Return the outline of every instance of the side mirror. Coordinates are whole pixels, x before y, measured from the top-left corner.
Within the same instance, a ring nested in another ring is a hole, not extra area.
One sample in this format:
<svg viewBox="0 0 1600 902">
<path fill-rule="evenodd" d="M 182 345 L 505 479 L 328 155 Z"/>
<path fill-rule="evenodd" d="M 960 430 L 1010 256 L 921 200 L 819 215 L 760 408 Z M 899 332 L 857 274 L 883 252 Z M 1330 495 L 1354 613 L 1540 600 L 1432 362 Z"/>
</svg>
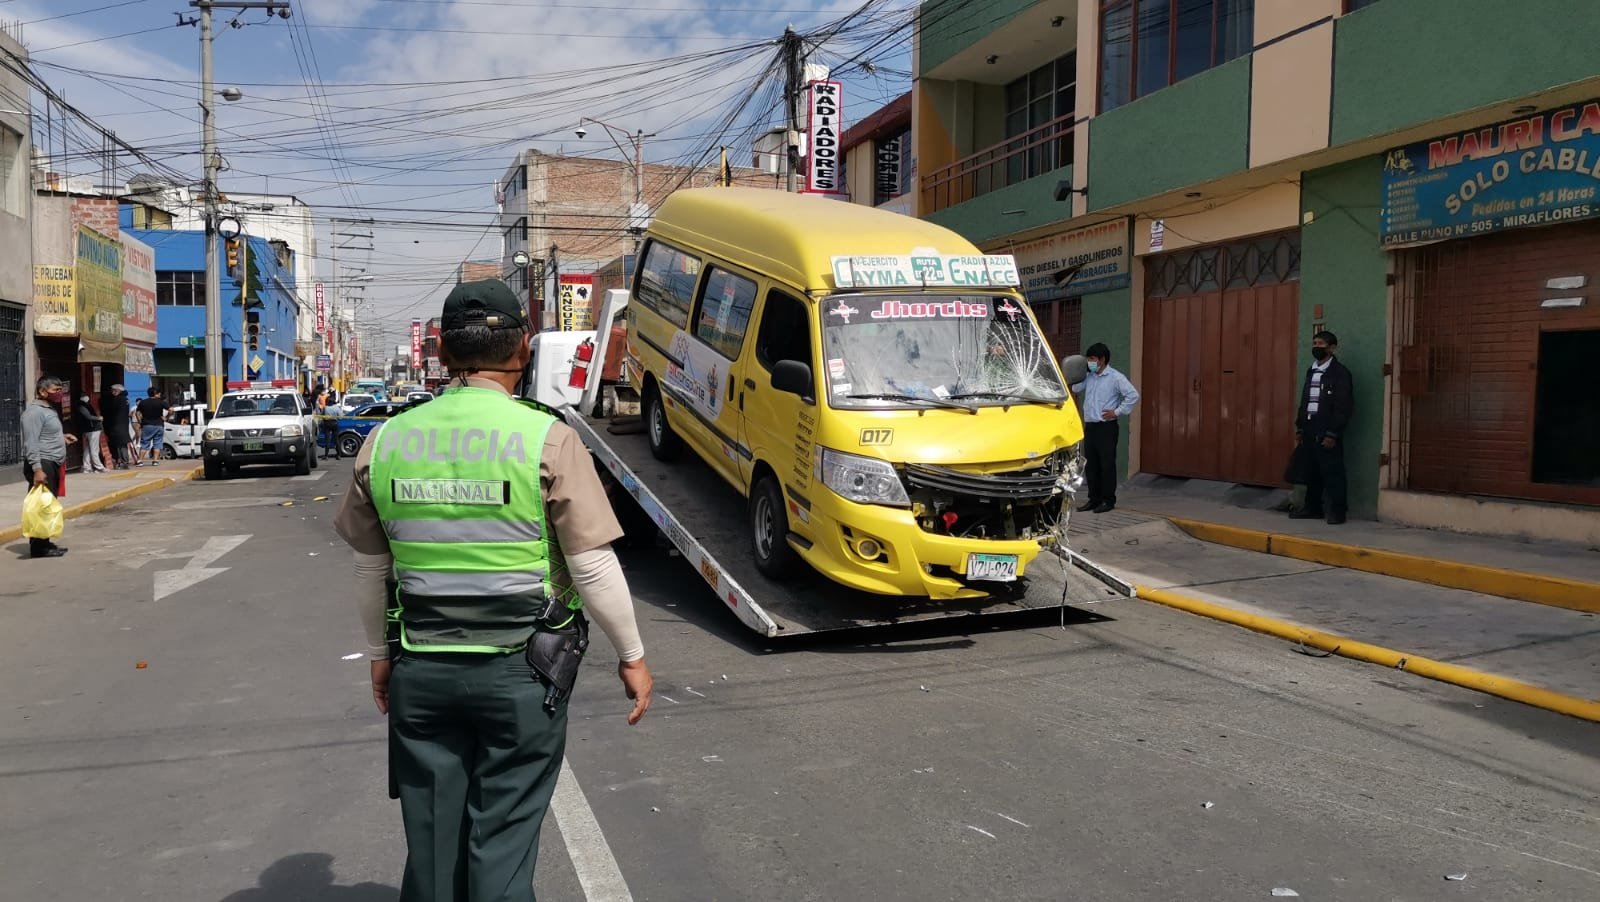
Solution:
<svg viewBox="0 0 1600 902">
<path fill-rule="evenodd" d="M 1062 359 L 1060 363 L 1064 379 L 1069 387 L 1085 380 L 1088 374 L 1087 358 L 1081 355 L 1071 355 Z"/>
<path fill-rule="evenodd" d="M 804 362 L 793 360 L 779 360 L 772 369 L 771 384 L 775 390 L 797 395 L 808 403 L 814 403 L 814 377 L 810 366 Z"/>
</svg>

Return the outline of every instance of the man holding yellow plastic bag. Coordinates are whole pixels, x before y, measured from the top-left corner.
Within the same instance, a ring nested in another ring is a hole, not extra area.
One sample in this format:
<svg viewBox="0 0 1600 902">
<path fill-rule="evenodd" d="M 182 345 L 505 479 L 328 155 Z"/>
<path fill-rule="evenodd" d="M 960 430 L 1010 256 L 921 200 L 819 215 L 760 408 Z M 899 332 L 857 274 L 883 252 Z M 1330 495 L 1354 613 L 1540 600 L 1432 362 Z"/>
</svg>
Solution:
<svg viewBox="0 0 1600 902">
<path fill-rule="evenodd" d="M 21 434 L 24 457 L 24 470 L 30 493 L 24 509 L 24 534 L 29 536 L 31 558 L 62 557 L 68 549 L 56 545 L 52 539 L 61 532 L 61 517 L 58 499 L 65 495 L 65 470 L 66 444 L 76 442 L 76 437 L 66 434 L 56 405 L 64 403 L 67 396 L 67 384 L 56 376 L 43 376 L 36 382 L 36 397 L 21 414 Z M 33 493 L 41 488 L 50 494 L 49 500 Z"/>
</svg>

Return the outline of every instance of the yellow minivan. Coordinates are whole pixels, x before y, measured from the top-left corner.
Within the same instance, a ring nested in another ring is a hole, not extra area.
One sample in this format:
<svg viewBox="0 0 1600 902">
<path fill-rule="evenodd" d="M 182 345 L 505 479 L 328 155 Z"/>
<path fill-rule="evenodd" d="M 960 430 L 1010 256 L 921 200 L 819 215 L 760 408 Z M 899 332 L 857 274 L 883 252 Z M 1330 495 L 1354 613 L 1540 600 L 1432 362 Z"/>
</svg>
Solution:
<svg viewBox="0 0 1600 902">
<path fill-rule="evenodd" d="M 711 188 L 679 191 L 664 201 L 646 235 L 628 306 L 628 373 L 640 395 L 651 452 L 671 461 L 685 444 L 747 497 L 753 554 L 759 570 L 773 579 L 792 575 L 801 559 L 839 584 L 873 593 L 943 599 L 980 597 L 1011 592 L 1043 548 L 1059 540 L 1082 475 L 1082 426 L 1064 377 L 1020 293 L 1013 259 L 987 255 L 946 228 L 897 214 L 829 199 L 755 189 Z"/>
</svg>

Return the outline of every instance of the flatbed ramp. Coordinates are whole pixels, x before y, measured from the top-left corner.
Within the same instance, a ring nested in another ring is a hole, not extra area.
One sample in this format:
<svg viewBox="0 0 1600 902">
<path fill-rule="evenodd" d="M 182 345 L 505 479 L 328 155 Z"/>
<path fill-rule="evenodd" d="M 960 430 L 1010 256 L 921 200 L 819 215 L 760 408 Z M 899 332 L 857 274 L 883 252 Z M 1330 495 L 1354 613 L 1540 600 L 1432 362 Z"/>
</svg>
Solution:
<svg viewBox="0 0 1600 902">
<path fill-rule="evenodd" d="M 595 456 L 702 577 L 722 602 L 749 628 L 769 638 L 835 630 L 1093 604 L 1132 594 L 1131 586 L 1074 553 L 1038 557 L 1016 594 L 986 599 L 950 601 L 888 597 L 855 591 L 834 583 L 807 568 L 791 580 L 779 583 L 761 574 L 753 563 L 745 499 L 686 448 L 680 460 L 668 464 L 654 459 L 637 419 L 609 421 L 582 417 L 568 408 L 565 416 Z"/>
</svg>

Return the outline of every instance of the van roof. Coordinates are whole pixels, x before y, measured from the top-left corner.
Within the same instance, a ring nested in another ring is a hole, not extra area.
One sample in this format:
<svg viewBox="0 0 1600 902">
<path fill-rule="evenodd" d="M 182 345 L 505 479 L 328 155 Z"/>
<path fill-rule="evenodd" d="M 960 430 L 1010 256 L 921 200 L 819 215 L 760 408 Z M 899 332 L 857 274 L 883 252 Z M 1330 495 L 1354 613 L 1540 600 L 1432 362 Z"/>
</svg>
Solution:
<svg viewBox="0 0 1600 902">
<path fill-rule="evenodd" d="M 982 251 L 954 231 L 920 219 L 841 200 L 753 188 L 701 188 L 676 191 L 661 203 L 649 231 L 667 241 L 705 250 L 808 289 L 832 287 L 832 258 L 836 256 L 901 256 L 928 249 L 940 255 L 980 255 Z"/>
</svg>

